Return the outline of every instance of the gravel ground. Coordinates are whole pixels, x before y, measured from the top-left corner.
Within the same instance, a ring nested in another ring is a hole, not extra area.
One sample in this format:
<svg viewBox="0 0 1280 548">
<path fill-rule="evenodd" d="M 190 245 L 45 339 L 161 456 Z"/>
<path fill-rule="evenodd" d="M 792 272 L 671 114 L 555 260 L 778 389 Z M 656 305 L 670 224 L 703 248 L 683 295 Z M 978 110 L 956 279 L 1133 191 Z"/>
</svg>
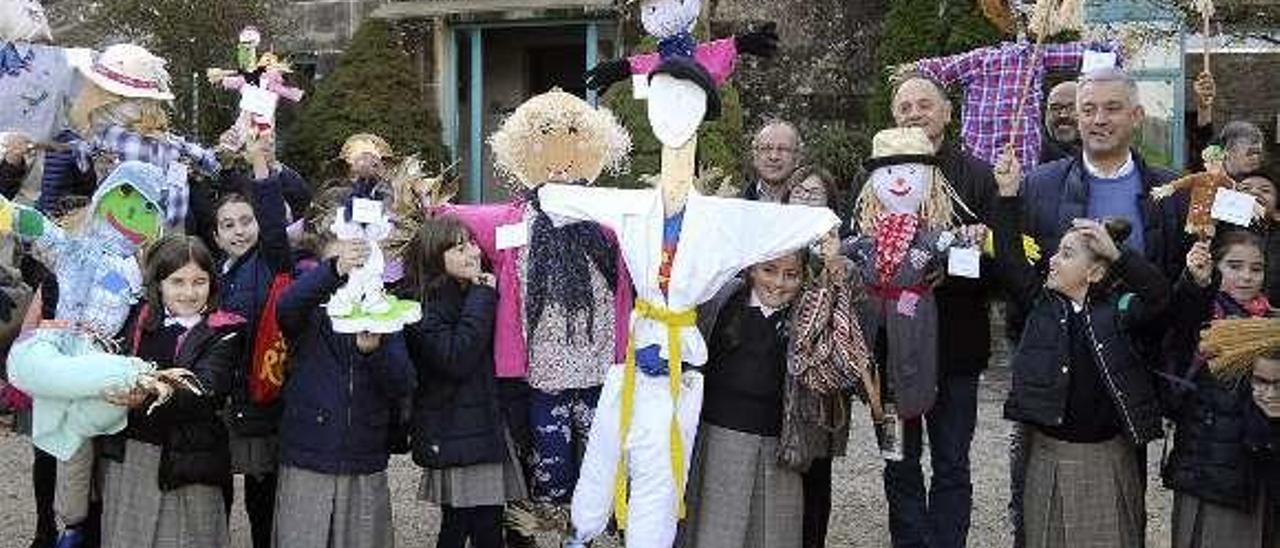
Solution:
<svg viewBox="0 0 1280 548">
<path fill-rule="evenodd" d="M 972 453 L 975 499 L 970 546 L 977 548 L 1011 547 L 1011 537 L 1005 524 L 1005 507 L 1008 496 L 1006 437 L 1008 425 L 1001 417 L 1001 406 L 1007 385 L 1007 369 L 993 368 L 984 378 L 980 395 L 979 422 Z M 833 516 L 828 546 L 877 548 L 888 545 L 887 519 L 881 481 L 881 463 L 872 451 L 873 437 L 869 422 L 862 414 L 857 414 L 849 456 L 836 462 Z M 34 527 L 30 481 L 31 451 L 26 438 L 10 435 L 0 439 L 0 494 L 0 530 L 7 531 L 0 539 L 0 548 L 26 548 Z M 405 456 L 393 460 L 391 475 L 398 544 L 403 547 L 433 546 L 439 515 L 435 509 L 415 499 L 419 471 Z M 1166 490 L 1156 487 L 1149 491 L 1150 530 L 1151 546 L 1168 546 L 1167 523 L 1171 498 Z M 248 547 L 245 519 L 237 503 L 237 514 L 233 520 L 233 547 Z M 1160 444 L 1151 446 L 1151 486 L 1159 485 L 1155 475 Z M 555 545 L 548 539 L 543 546 Z"/>
</svg>

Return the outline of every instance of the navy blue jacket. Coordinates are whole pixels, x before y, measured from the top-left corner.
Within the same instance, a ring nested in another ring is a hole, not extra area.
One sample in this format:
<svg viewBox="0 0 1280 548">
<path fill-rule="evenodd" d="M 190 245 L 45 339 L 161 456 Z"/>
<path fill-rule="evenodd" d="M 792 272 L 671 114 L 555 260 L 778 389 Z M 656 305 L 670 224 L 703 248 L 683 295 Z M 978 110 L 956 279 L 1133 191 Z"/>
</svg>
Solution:
<svg viewBox="0 0 1280 548">
<path fill-rule="evenodd" d="M 1012 380 L 1003 415 L 1010 420 L 1050 427 L 1061 425 L 1065 416 L 1070 387 L 1071 340 L 1067 326 L 1072 304 L 1059 293 L 1045 288 L 1043 280 L 1026 260 L 1019 230 L 1023 205 L 1019 198 L 1001 198 L 996 206 L 995 223 L 996 275 L 1009 294 L 1010 301 L 1028 312 L 1020 342 L 1011 360 Z M 1086 334 L 1096 364 L 1130 441 L 1138 446 L 1162 436 L 1160 403 L 1152 372 L 1134 350 L 1132 331 L 1152 323 L 1164 313 L 1170 298 L 1169 284 L 1156 268 L 1132 251 L 1123 248 L 1120 258 L 1111 266 L 1111 275 L 1134 293 L 1124 294 L 1103 291 L 1090 296 L 1085 304 Z"/>
<path fill-rule="evenodd" d="M 1027 175 L 1022 191 L 1026 211 L 1024 230 L 1042 246 L 1042 256 L 1045 260 L 1056 252 L 1059 241 L 1074 219 L 1088 217 L 1089 188 L 1086 182 L 1082 152 L 1070 157 L 1042 165 Z M 1189 203 L 1184 192 L 1156 203 L 1150 197 L 1150 189 L 1173 180 L 1177 176 L 1170 171 L 1149 165 L 1135 151 L 1134 156 L 1137 169 L 1141 177 L 1143 190 L 1140 207 L 1143 217 L 1145 249 L 1143 256 L 1163 273 L 1166 279 L 1175 279 L 1182 270 L 1190 240 L 1183 230 Z"/>
<path fill-rule="evenodd" d="M 1185 275 L 1175 287 L 1173 321 L 1166 339 L 1167 370 L 1163 387 L 1167 414 L 1176 424 L 1173 448 L 1164 463 L 1162 474 L 1165 486 L 1219 504 L 1245 511 L 1253 510 L 1260 475 L 1254 466 L 1253 452 L 1248 441 L 1248 423 L 1255 408 L 1249 377 L 1230 380 L 1219 379 L 1208 371 L 1198 353 L 1199 332 L 1214 318 L 1215 300 L 1229 317 L 1246 317 L 1247 313 L 1229 297 L 1217 291 L 1218 283 L 1216 279 L 1207 287 L 1200 287 Z"/>
<path fill-rule="evenodd" d="M 422 322 L 406 327 L 406 343 L 417 370 L 418 384 L 411 435 L 414 462 L 424 467 L 441 468 L 501 462 L 507 454 L 504 425 L 500 411 L 492 355 L 497 292 L 488 286 L 472 286 L 463 291 L 455 282 L 447 282 L 427 306 Z"/>
<path fill-rule="evenodd" d="M 249 373 L 253 360 L 252 350 L 262 311 L 268 298 L 271 284 L 277 274 L 292 271 L 293 259 L 286 232 L 285 202 L 282 196 L 282 180 L 289 172 L 281 171 L 262 181 L 253 182 L 252 191 L 245 196 L 250 197 L 259 227 L 258 244 L 238 259 L 219 278 L 219 292 L 222 308 L 245 318 L 247 323 L 241 358 L 233 369 L 232 386 L 227 416 L 229 426 L 236 435 L 246 437 L 268 436 L 275 433 L 279 414 L 278 405 L 260 406 L 251 401 L 249 394 Z"/>
<path fill-rule="evenodd" d="M 354 335 L 335 333 L 323 305 L 345 279 L 337 274 L 334 260 L 328 260 L 303 275 L 283 295 L 278 305 L 277 317 L 291 350 L 289 375 L 282 396 L 285 408 L 280 428 L 280 459 L 282 464 L 327 474 L 370 474 L 386 470 L 389 452 L 389 428 L 398 400 L 412 393 L 414 384 L 413 371 L 402 333 L 384 335 L 378 349 L 370 355 L 362 355 L 356 347 Z"/>
</svg>

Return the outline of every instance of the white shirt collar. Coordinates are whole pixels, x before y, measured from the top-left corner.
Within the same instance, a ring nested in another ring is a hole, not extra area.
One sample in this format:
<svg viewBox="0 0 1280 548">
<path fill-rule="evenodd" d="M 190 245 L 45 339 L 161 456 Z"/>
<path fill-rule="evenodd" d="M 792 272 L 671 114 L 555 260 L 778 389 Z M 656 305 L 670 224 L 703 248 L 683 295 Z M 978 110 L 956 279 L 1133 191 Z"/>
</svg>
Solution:
<svg viewBox="0 0 1280 548">
<path fill-rule="evenodd" d="M 754 290 L 752 290 L 750 295 L 749 306 L 754 308 L 758 308 L 765 318 L 770 318 L 781 309 L 768 307 L 762 304 Z"/>
<path fill-rule="evenodd" d="M 179 325 L 188 330 L 189 330 L 199 323 L 203 319 L 201 315 L 188 316 L 190 317 L 172 316 L 166 317 L 163 323 L 164 327 L 169 327 L 175 325 Z"/>
<path fill-rule="evenodd" d="M 1102 172 L 1100 168 L 1095 165 L 1091 162 L 1087 153 L 1083 155 L 1083 160 L 1084 166 L 1087 172 L 1094 177 L 1108 179 L 1117 179 L 1126 177 L 1132 173 L 1136 168 L 1136 164 L 1132 152 L 1130 151 L 1125 162 L 1114 173 L 1108 174 Z"/>
</svg>

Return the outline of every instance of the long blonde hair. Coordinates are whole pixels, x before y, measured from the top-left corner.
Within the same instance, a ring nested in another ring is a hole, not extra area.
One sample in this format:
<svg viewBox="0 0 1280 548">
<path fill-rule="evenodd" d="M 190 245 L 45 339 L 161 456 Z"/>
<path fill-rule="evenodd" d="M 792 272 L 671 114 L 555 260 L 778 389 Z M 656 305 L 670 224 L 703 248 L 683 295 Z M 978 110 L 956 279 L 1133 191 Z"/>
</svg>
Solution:
<svg viewBox="0 0 1280 548">
<path fill-rule="evenodd" d="M 930 165 L 931 179 L 921 214 L 923 225 L 929 230 L 945 230 L 955 226 L 955 215 L 950 192 L 948 192 L 950 184 L 938 168 Z M 855 216 L 858 232 L 865 235 L 875 234 L 877 220 L 884 211 L 883 205 L 875 194 L 874 185 L 869 177 L 860 192 L 855 207 Z"/>
</svg>

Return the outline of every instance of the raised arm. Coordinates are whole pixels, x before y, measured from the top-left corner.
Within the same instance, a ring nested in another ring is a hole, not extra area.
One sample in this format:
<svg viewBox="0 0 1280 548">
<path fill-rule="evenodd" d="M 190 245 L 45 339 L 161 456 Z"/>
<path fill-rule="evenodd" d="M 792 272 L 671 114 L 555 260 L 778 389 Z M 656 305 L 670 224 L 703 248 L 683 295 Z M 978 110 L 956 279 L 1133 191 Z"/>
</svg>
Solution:
<svg viewBox="0 0 1280 548">
<path fill-rule="evenodd" d="M 255 180 L 252 196 L 254 213 L 259 225 L 259 234 L 258 247 L 260 256 L 273 272 L 292 272 L 292 255 L 286 230 L 287 223 L 285 202 L 282 192 L 282 178 L 288 176 L 285 170 L 281 169 L 263 179 Z"/>
<path fill-rule="evenodd" d="M 302 335 L 315 312 L 341 284 L 344 278 L 337 273 L 337 259 L 330 259 L 322 262 L 316 267 L 309 270 L 291 285 L 283 294 L 277 306 L 277 319 L 282 331 L 288 340 L 293 341 Z"/>
</svg>

